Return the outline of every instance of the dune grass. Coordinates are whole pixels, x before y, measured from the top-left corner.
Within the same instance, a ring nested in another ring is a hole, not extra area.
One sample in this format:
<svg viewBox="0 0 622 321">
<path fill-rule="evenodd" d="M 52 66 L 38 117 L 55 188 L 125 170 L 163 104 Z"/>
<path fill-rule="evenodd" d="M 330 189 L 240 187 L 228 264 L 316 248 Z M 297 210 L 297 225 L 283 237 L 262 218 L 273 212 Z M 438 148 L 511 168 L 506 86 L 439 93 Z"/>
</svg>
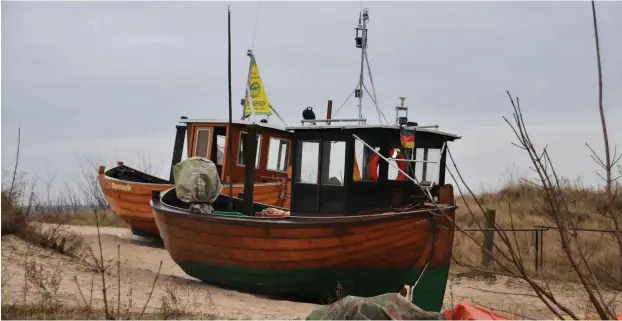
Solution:
<svg viewBox="0 0 622 321">
<path fill-rule="evenodd" d="M 499 191 L 480 194 L 477 198 L 482 206 L 496 211 L 496 223 L 503 228 L 532 228 L 536 226 L 555 226 L 555 223 L 537 210 L 545 200 L 538 187 L 526 182 L 513 181 L 509 183 Z M 509 237 L 516 243 L 525 264 L 525 268 L 530 275 L 560 281 L 577 281 L 576 274 L 570 266 L 567 258 L 562 251 L 559 233 L 553 229 L 543 232 L 542 251 L 542 269 L 536 273 L 535 264 L 535 232 L 528 231 L 507 232 Z M 588 260 L 596 278 L 606 284 L 616 275 L 619 267 L 618 254 L 618 245 L 612 233 L 589 231 L 578 231 L 575 236 L 580 249 L 585 253 L 589 253 Z M 605 198 L 604 191 L 582 187 L 577 184 L 569 184 L 563 189 L 569 203 L 568 219 L 576 223 L 579 229 L 613 230 L 609 220 L 597 213 Z M 485 234 L 480 231 L 466 232 L 462 233 L 457 231 L 455 235 L 453 254 L 457 262 L 467 262 L 471 265 L 481 266 L 482 252 L 481 247 L 464 234 L 468 233 L 481 245 Z M 485 219 L 472 197 L 459 197 L 457 203 L 456 224 L 464 229 L 477 229 L 484 226 Z M 453 263 L 453 272 L 462 273 L 470 269 Z M 505 247 L 495 234 L 495 244 L 501 248 Z M 622 199 L 622 194 L 619 190 L 617 200 Z M 469 208 L 474 214 L 470 215 Z"/>
</svg>

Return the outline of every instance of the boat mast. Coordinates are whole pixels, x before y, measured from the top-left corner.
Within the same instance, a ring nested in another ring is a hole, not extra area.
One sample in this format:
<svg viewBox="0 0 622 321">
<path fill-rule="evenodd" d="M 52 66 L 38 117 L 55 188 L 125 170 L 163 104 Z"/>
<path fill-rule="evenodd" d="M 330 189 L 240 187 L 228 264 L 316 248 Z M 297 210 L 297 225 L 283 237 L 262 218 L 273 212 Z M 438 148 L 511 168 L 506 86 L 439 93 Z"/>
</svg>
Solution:
<svg viewBox="0 0 622 321">
<path fill-rule="evenodd" d="M 232 61 L 231 54 L 231 15 L 230 8 L 228 5 L 228 101 L 229 105 L 228 116 L 227 141 L 227 155 L 228 165 L 227 165 L 229 177 L 229 211 L 232 211 L 233 207 L 233 196 L 232 189 L 233 181 L 232 183 L 233 173 L 233 159 L 232 152 L 233 148 L 232 131 L 232 92 L 231 69 L 231 65 Z"/>
<path fill-rule="evenodd" d="M 380 124 L 383 120 L 388 124 L 389 122 L 384 114 L 379 108 L 377 100 L 376 93 L 367 52 L 368 42 L 368 31 L 367 26 L 369 18 L 369 10 L 365 7 L 359 14 L 359 19 L 357 27 L 355 29 L 356 32 L 355 41 L 356 48 L 360 48 L 361 50 L 360 70 L 357 84 L 355 88 L 340 106 L 332 117 L 334 118 L 345 105 L 353 95 L 358 99 L 358 117 L 354 119 L 341 120 L 344 121 L 349 121 L 358 122 L 359 125 L 366 124 L 367 119 L 363 117 L 363 90 L 369 95 L 370 101 L 374 103 Z M 365 68 L 366 67 L 372 91 L 371 94 L 364 82 Z"/>
<path fill-rule="evenodd" d="M 367 22 L 369 18 L 368 11 L 366 7 L 359 16 L 359 21 L 358 25 L 356 29 L 356 37 L 355 39 L 357 48 L 361 48 L 361 53 L 360 70 L 358 87 L 355 91 L 355 97 L 358 98 L 358 107 L 359 111 L 358 113 L 359 125 L 364 123 L 362 114 L 363 100 L 364 78 L 364 64 L 366 56 L 367 40 Z"/>
</svg>

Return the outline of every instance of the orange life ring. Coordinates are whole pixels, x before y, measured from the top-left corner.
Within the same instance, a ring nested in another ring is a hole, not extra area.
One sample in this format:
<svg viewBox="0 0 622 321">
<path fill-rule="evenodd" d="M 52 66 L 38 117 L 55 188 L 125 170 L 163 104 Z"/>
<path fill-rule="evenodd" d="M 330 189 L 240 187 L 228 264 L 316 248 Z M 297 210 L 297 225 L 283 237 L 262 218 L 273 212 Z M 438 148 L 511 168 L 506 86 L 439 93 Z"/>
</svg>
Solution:
<svg viewBox="0 0 622 321">
<path fill-rule="evenodd" d="M 369 177 L 374 181 L 377 181 L 378 177 L 377 170 L 380 158 L 378 154 L 374 153 L 369 159 L 367 172 Z M 405 159 L 404 155 L 401 151 L 397 151 L 393 148 L 391 148 L 389 153 L 393 159 Z M 404 172 L 408 172 L 408 167 L 405 161 L 396 162 L 398 167 Z M 402 181 L 407 180 L 407 177 L 402 172 L 398 172 L 398 175 L 396 179 Z"/>
</svg>

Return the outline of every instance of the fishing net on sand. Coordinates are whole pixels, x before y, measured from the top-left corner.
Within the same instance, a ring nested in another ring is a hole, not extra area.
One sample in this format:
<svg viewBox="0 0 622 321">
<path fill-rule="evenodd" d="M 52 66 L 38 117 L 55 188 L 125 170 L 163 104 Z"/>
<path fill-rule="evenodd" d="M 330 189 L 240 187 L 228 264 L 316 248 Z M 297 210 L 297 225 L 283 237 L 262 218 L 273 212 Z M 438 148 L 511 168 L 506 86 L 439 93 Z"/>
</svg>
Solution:
<svg viewBox="0 0 622 321">
<path fill-rule="evenodd" d="M 175 181 L 176 193 L 177 198 L 182 201 L 190 204 L 190 211 L 212 214 L 214 210 L 211 204 L 217 199 L 223 187 L 215 163 L 206 158 L 196 156 L 187 159 L 177 164 L 173 168 L 173 173 Z"/>
<path fill-rule="evenodd" d="M 312 312 L 305 320 L 444 320 L 443 315 L 438 312 L 428 312 L 423 310 L 412 303 L 398 293 L 389 293 L 371 297 L 367 297 L 347 296 L 340 300 L 329 305 L 320 307 Z"/>
</svg>

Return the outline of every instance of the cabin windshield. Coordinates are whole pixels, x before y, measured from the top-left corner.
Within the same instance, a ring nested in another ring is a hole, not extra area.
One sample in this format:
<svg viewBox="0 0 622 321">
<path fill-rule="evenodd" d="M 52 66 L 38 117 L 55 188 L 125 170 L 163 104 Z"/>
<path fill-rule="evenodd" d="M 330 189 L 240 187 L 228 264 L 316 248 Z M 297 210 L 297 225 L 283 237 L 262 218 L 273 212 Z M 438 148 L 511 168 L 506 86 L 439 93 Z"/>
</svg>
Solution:
<svg viewBox="0 0 622 321">
<path fill-rule="evenodd" d="M 439 164 L 441 156 L 441 148 L 415 148 L 415 155 L 414 159 L 417 160 L 414 167 L 415 178 L 423 185 L 439 184 Z"/>
<path fill-rule="evenodd" d="M 426 200 L 425 192 L 421 187 L 429 190 L 433 197 L 437 197 L 439 186 L 444 184 L 444 171 L 438 170 L 444 166 L 443 145 L 454 138 L 437 133 L 422 131 L 407 131 L 403 129 L 382 127 L 378 128 L 333 128 L 303 129 L 295 134 L 294 143 L 295 149 L 292 194 L 292 210 L 302 215 L 327 215 L 336 213 L 349 214 L 406 206 Z M 415 178 L 422 186 L 417 185 L 409 178 Z"/>
</svg>

